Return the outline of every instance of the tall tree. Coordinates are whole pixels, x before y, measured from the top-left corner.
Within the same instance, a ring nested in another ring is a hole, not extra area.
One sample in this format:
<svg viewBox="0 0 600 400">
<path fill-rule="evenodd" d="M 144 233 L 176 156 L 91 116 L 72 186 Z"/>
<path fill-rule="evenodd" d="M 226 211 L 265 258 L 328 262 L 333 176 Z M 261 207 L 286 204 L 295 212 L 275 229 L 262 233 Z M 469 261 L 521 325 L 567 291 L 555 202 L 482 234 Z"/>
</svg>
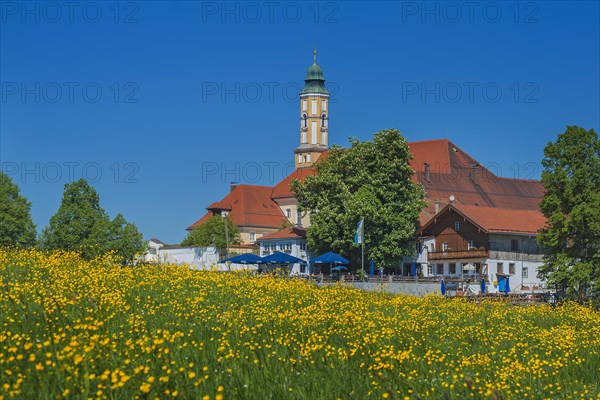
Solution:
<svg viewBox="0 0 600 400">
<path fill-rule="evenodd" d="M 75 182 L 66 184 L 61 204 L 56 214 L 51 217 L 49 226 L 44 228 L 41 238 L 41 248 L 48 250 L 55 250 L 60 249 L 78 251 L 86 258 L 91 258 L 107 251 L 115 251 L 118 258 L 124 263 L 130 261 L 136 253 L 141 252 L 143 248 L 142 236 L 134 225 L 127 222 L 120 213 L 112 222 L 107 213 L 100 205 L 100 198 L 96 190 L 87 183 L 83 178 Z"/>
<path fill-rule="evenodd" d="M 205 223 L 190 231 L 181 244 L 184 246 L 197 246 L 201 247 L 210 246 L 214 246 L 218 248 L 221 253 L 226 249 L 227 245 L 226 236 L 228 236 L 229 244 L 241 244 L 241 239 L 238 227 L 233 223 L 229 217 L 224 218 L 216 215 L 207 220 Z M 227 224 L 227 230 L 226 232 L 225 224 Z"/>
<path fill-rule="evenodd" d="M 307 231 L 307 241 L 312 251 L 318 253 L 333 250 L 352 260 L 356 265 L 360 265 L 361 247 L 353 242 L 357 223 L 364 217 L 365 257 L 385 266 L 395 265 L 402 257 L 413 255 L 415 250 L 414 237 L 418 215 L 424 205 L 424 193 L 421 185 L 412 181 L 413 172 L 408 162 L 412 157 L 405 138 L 395 128 L 375 133 L 373 140 L 363 142 L 350 138 L 351 148 L 345 149 L 335 146 L 329 151 L 328 157 L 316 164 L 318 174 L 306 178 L 304 182 L 294 181 L 292 186 L 298 200 L 299 208 L 310 212 L 311 224 Z"/>
<path fill-rule="evenodd" d="M 30 210 L 31 204 L 27 199 L 19 194 L 19 187 L 5 174 L 0 171 L 0 245 L 14 245 L 20 247 L 30 247 L 35 245 L 36 235 L 36 231 L 35 226 L 31 218 Z"/>
<path fill-rule="evenodd" d="M 544 265 L 537 271 L 540 277 L 548 280 L 549 285 L 565 291 L 573 297 L 585 299 L 592 285 L 600 290 L 600 143 L 598 135 L 593 129 L 589 130 L 576 126 L 567 126 L 566 131 L 558 136 L 557 141 L 548 143 L 544 150 L 542 181 L 546 191 L 540 206 L 543 213 L 547 219 L 547 223 L 538 236 L 538 241 L 545 248 Z"/>
<path fill-rule="evenodd" d="M 145 249 L 142 235 L 134 224 L 127 222 L 123 216 L 119 213 L 110 223 L 108 229 L 108 240 L 105 246 L 105 250 L 116 251 L 121 263 L 123 264 L 127 264 L 133 261 L 136 256 L 141 254 Z"/>
</svg>

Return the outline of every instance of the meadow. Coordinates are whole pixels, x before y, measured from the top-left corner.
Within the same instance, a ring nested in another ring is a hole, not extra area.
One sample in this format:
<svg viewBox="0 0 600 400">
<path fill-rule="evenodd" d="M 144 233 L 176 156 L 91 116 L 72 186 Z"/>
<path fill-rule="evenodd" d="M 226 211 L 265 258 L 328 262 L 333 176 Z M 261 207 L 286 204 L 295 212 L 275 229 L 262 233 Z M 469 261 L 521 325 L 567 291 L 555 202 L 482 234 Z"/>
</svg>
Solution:
<svg viewBox="0 0 600 400">
<path fill-rule="evenodd" d="M 502 303 L 471 303 L 434 296 L 422 298 L 359 291 L 338 285 L 318 288 L 302 280 L 194 270 L 175 265 L 122 267 L 108 256 L 85 262 L 75 253 L 0 250 L 0 399 L 164 399 L 171 398 L 206 399 L 518 399 L 600 399 L 600 312 L 575 304 L 517 307 Z"/>
</svg>

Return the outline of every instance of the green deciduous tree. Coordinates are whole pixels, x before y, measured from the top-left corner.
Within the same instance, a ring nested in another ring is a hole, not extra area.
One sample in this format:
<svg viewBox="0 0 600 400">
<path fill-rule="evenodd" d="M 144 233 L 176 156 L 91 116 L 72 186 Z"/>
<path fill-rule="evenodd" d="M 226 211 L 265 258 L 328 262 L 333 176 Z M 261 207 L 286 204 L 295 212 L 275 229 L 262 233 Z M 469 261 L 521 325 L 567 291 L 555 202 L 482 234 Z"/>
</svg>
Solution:
<svg viewBox="0 0 600 400">
<path fill-rule="evenodd" d="M 134 225 L 127 222 L 120 213 L 112 222 L 106 212 L 100 205 L 100 199 L 98 193 L 83 178 L 75 182 L 65 185 L 62 202 L 56 214 L 51 217 L 49 225 L 43 231 L 40 244 L 43 249 L 50 250 L 60 249 L 78 251 L 87 259 L 109 251 L 115 251 L 118 258 L 124 264 L 132 260 L 135 255 L 143 250 L 142 236 Z"/>
<path fill-rule="evenodd" d="M 413 172 L 408 162 L 412 157 L 405 138 L 395 129 L 377 131 L 372 141 L 361 142 L 356 139 L 350 138 L 351 148 L 345 149 L 335 146 L 329 152 L 328 157 L 317 164 L 318 174 L 306 178 L 304 182 L 294 181 L 292 185 L 297 197 L 300 210 L 309 210 L 311 224 L 307 232 L 307 241 L 312 251 L 316 253 L 335 251 L 350 259 L 356 265 L 360 265 L 361 248 L 353 242 L 357 223 L 364 216 L 365 256 L 367 260 L 372 258 L 380 265 L 396 265 L 402 257 L 413 255 L 415 250 L 414 237 L 418 215 L 425 204 L 422 186 L 412 181 Z"/>
<path fill-rule="evenodd" d="M 181 244 L 184 246 L 199 246 L 197 247 L 213 246 L 217 247 L 221 253 L 227 248 L 225 223 L 227 223 L 227 235 L 229 239 L 229 244 L 241 244 L 241 238 L 238 227 L 233 223 L 229 217 L 224 218 L 220 216 L 215 215 L 198 227 L 191 230 Z"/>
<path fill-rule="evenodd" d="M 537 271 L 540 277 L 548 280 L 549 285 L 565 291 L 573 297 L 584 300 L 593 284 L 600 290 L 600 141 L 597 134 L 593 129 L 589 130 L 576 126 L 568 126 L 566 131 L 558 136 L 557 141 L 548 143 L 544 150 L 542 182 L 546 190 L 540 207 L 548 222 L 538 236 L 538 241 L 546 250 L 544 265 Z"/>
<path fill-rule="evenodd" d="M 30 209 L 31 205 L 26 198 L 19 194 L 19 187 L 5 174 L 0 171 L 0 245 L 12 245 L 20 247 L 30 247 L 35 245 L 36 235 L 35 226 L 31 218 Z"/>
</svg>

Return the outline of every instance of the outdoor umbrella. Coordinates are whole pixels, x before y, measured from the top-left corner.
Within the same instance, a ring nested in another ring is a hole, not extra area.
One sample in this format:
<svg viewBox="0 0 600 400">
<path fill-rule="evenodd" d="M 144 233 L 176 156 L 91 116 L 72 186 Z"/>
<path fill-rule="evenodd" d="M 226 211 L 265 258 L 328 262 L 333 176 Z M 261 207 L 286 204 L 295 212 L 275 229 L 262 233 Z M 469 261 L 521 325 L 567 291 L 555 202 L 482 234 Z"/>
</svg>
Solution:
<svg viewBox="0 0 600 400">
<path fill-rule="evenodd" d="M 306 261 L 296 257 L 290 255 L 286 253 L 279 252 L 275 252 L 267 256 L 261 258 L 257 263 L 268 264 L 290 264 L 301 263 L 306 264 Z"/>
<path fill-rule="evenodd" d="M 260 262 L 261 258 L 258 256 L 254 254 L 250 253 L 249 253 L 239 255 L 220 261 L 222 263 L 228 262 L 240 264 L 256 264 Z"/>
<path fill-rule="evenodd" d="M 412 262 L 411 269 L 411 276 L 416 276 L 417 274 L 417 264 L 416 262 Z"/>
<path fill-rule="evenodd" d="M 330 274 L 335 269 L 331 267 L 335 264 L 337 265 L 348 264 L 349 260 L 336 253 L 332 252 L 328 252 L 317 257 L 310 262 L 313 264 L 330 264 Z"/>
<path fill-rule="evenodd" d="M 345 270 L 348 268 L 344 266 L 339 265 L 341 266 L 338 266 L 332 268 L 333 271 L 338 271 Z"/>
<path fill-rule="evenodd" d="M 374 274 L 375 267 L 375 263 L 374 259 L 371 259 L 370 268 L 370 276 L 373 276 Z"/>
<path fill-rule="evenodd" d="M 349 264 L 349 260 L 336 253 L 332 252 L 328 252 L 317 257 L 312 260 L 311 259 L 311 264 Z"/>
<path fill-rule="evenodd" d="M 446 292 L 446 288 L 444 280 L 442 278 L 441 283 L 441 291 L 442 295 L 444 295 L 445 297 Z"/>
<path fill-rule="evenodd" d="M 486 291 L 486 287 L 485 280 L 483 277 L 481 280 L 481 292 L 483 295 Z"/>
<path fill-rule="evenodd" d="M 463 271 L 474 271 L 476 270 L 475 266 L 469 263 L 467 264 L 463 267 Z"/>
</svg>

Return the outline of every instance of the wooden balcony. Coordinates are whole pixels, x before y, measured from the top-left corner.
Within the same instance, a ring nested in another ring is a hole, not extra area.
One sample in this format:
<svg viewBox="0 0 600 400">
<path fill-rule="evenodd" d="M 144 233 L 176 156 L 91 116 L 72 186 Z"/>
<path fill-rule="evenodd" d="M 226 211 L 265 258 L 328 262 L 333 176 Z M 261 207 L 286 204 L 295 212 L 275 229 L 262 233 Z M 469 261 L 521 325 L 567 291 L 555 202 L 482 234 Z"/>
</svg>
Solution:
<svg viewBox="0 0 600 400">
<path fill-rule="evenodd" d="M 428 260 L 435 260 L 458 259 L 488 258 L 488 250 L 482 250 L 474 249 L 472 250 L 450 250 L 444 251 L 428 252 Z"/>
</svg>

